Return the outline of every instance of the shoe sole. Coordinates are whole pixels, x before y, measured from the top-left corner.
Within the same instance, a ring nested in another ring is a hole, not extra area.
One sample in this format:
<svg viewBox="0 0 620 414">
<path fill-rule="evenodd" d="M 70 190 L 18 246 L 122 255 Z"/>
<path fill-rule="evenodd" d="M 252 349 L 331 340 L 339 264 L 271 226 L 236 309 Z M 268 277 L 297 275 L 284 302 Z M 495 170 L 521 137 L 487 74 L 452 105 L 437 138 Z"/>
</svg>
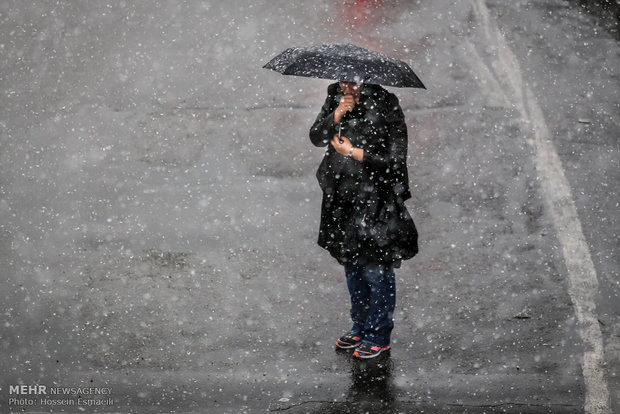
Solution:
<svg viewBox="0 0 620 414">
<path fill-rule="evenodd" d="M 369 359 L 377 357 L 382 353 L 391 349 L 391 347 L 387 347 L 389 348 L 382 349 L 378 352 L 373 354 L 359 354 L 359 352 L 357 350 L 353 355 L 354 357 L 362 359 Z"/>
<path fill-rule="evenodd" d="M 340 348 L 341 349 L 353 349 L 359 347 L 360 344 L 361 346 L 361 342 L 357 344 L 346 345 L 342 345 L 338 342 L 336 341 L 335 343 L 336 347 Z"/>
</svg>

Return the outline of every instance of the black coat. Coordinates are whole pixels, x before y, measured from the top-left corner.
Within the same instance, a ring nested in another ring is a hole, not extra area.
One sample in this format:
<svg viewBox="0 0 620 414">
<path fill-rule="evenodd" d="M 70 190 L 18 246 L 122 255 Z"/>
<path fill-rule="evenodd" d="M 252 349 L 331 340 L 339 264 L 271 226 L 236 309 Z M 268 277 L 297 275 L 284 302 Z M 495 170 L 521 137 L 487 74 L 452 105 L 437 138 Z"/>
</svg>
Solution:
<svg viewBox="0 0 620 414">
<path fill-rule="evenodd" d="M 416 227 L 403 202 L 411 197 L 407 167 L 407 130 L 403 114 L 396 96 L 378 85 L 363 85 L 360 98 L 353 110 L 345 114 L 339 124 L 334 124 L 334 112 L 343 94 L 337 82 L 328 87 L 328 96 L 310 131 L 310 141 L 318 147 L 327 146 L 327 150 L 317 172 L 317 178 L 323 193 L 321 220 L 318 243 L 342 264 L 350 261 L 400 264 L 401 260 L 413 257 L 418 251 Z M 350 139 L 353 145 L 364 150 L 363 163 L 339 154 L 329 143 L 340 127 L 342 135 Z"/>
</svg>

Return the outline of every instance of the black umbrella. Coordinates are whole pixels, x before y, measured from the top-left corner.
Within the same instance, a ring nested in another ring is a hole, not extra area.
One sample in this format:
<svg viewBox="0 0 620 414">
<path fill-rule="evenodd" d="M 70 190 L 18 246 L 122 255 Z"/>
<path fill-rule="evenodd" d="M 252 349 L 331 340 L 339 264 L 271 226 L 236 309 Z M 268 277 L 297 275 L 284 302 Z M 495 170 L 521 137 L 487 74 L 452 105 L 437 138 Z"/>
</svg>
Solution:
<svg viewBox="0 0 620 414">
<path fill-rule="evenodd" d="M 264 67 L 285 75 L 293 75 L 362 83 L 377 84 L 386 86 L 426 88 L 410 67 L 404 62 L 352 44 L 325 44 L 316 46 L 288 48 L 267 63 Z"/>
</svg>

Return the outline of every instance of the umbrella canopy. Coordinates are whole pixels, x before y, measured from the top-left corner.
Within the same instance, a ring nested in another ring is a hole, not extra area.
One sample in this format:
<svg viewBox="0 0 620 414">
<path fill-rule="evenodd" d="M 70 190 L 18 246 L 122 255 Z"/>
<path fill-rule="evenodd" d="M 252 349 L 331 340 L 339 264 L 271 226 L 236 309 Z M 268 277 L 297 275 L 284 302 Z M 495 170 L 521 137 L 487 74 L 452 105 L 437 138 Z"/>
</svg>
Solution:
<svg viewBox="0 0 620 414">
<path fill-rule="evenodd" d="M 410 67 L 404 62 L 352 44 L 325 44 L 316 46 L 288 48 L 267 63 L 263 68 L 270 69 L 282 74 L 363 83 L 377 84 L 386 86 L 403 87 L 426 88 Z"/>
</svg>

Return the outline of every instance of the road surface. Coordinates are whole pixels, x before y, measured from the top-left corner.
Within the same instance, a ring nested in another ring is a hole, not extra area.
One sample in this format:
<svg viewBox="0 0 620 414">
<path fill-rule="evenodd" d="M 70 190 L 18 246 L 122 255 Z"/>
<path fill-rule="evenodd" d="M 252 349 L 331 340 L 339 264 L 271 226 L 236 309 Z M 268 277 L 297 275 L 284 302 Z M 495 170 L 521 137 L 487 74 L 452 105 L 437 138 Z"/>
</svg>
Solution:
<svg viewBox="0 0 620 414">
<path fill-rule="evenodd" d="M 0 122 L 0 258 L 2 298 L 0 406 L 3 412 L 285 412 L 289 413 L 398 412 L 612 413 L 620 411 L 619 201 L 619 49 L 615 34 L 576 4 L 563 1 L 318 2 L 312 7 L 281 1 L 231 2 L 192 1 L 147 3 L 7 2 L 0 4 L 0 88 L 3 95 Z M 284 77 L 260 67 L 287 46 L 349 41 L 409 62 L 429 90 L 396 89 L 409 129 L 409 164 L 413 197 L 407 203 L 420 232 L 420 254 L 397 271 L 397 307 L 391 354 L 362 364 L 333 349 L 333 341 L 349 327 L 347 295 L 342 268 L 316 245 L 321 195 L 314 174 L 323 152 L 311 145 L 306 135 L 324 99 L 329 80 Z"/>
</svg>

